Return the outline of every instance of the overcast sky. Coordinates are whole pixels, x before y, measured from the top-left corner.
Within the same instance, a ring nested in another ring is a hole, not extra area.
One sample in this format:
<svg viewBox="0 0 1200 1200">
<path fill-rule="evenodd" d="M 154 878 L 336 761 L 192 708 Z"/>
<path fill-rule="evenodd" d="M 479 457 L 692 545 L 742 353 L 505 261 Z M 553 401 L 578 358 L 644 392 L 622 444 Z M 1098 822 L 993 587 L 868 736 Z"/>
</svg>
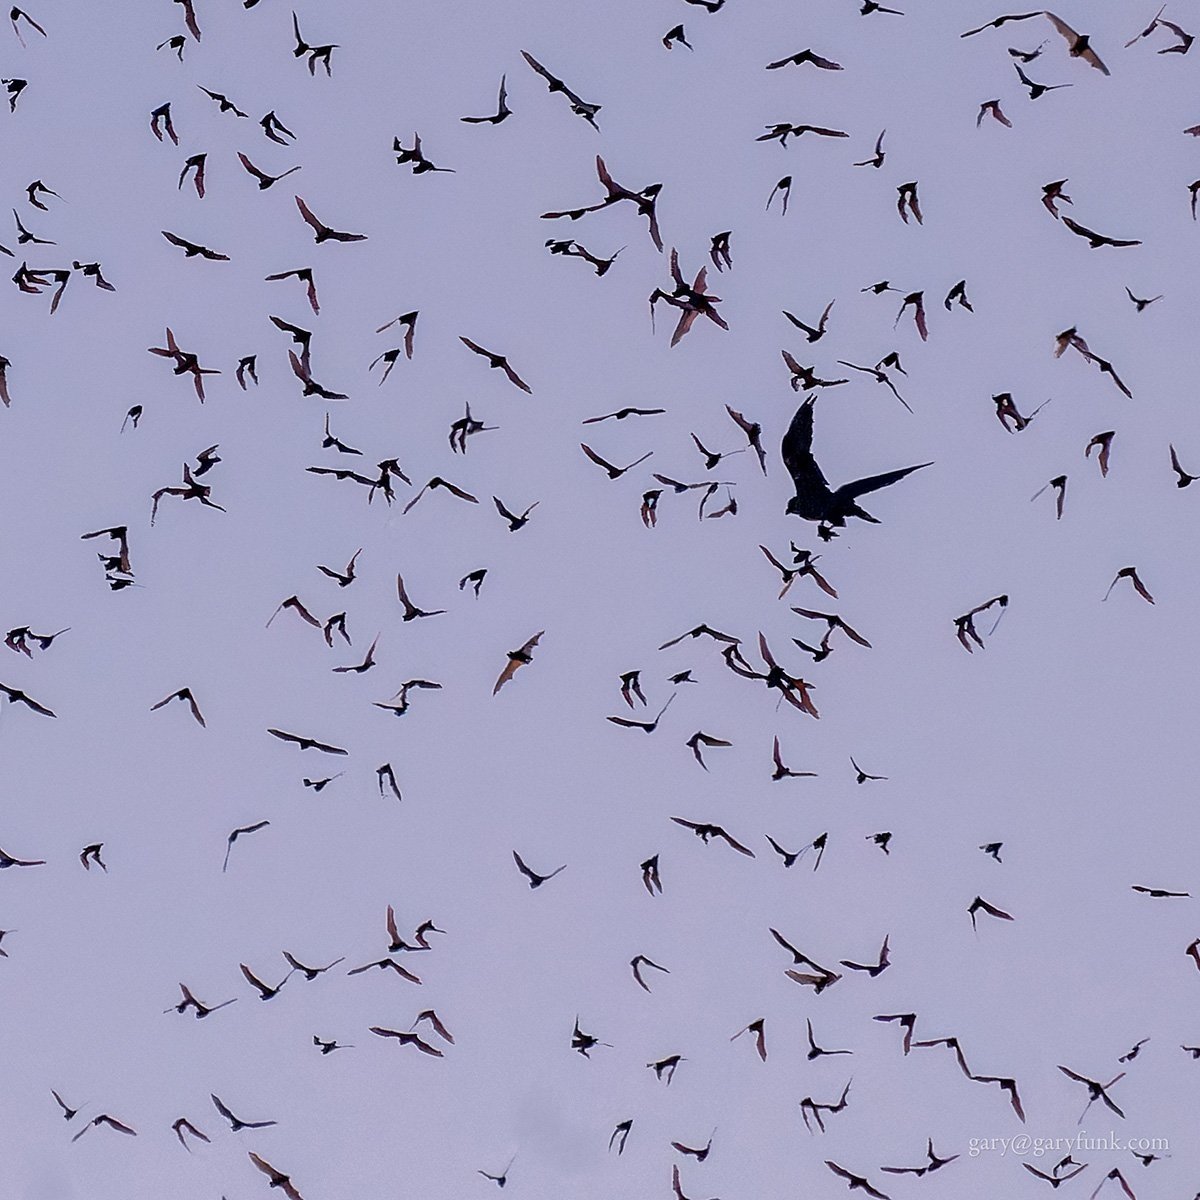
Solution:
<svg viewBox="0 0 1200 1200">
<path fill-rule="evenodd" d="M 34 1200 L 239 1199 L 270 1194 L 248 1151 L 288 1173 L 305 1200 L 487 1197 L 514 1154 L 506 1195 L 670 1197 L 673 1162 L 687 1197 L 750 1200 L 844 1194 L 829 1158 L 896 1198 L 1049 1194 L 1020 1162 L 1048 1171 L 1063 1154 L 969 1153 L 971 1139 L 1121 1136 L 1169 1143 L 1148 1168 L 1127 1151 L 1070 1150 L 1087 1168 L 1061 1195 L 1088 1196 L 1117 1167 L 1140 1198 L 1190 1198 L 1200 1187 L 1194 1127 L 1200 1067 L 1180 1046 L 1200 1044 L 1195 899 L 1151 899 L 1131 887 L 1195 890 L 1197 489 L 1178 490 L 1167 447 L 1200 474 L 1194 317 L 1200 298 L 1188 187 L 1198 174 L 1196 60 L 1165 27 L 1125 50 L 1154 5 L 1064 6 L 1112 73 L 1087 65 L 1041 16 L 959 39 L 998 8 L 898 0 L 906 15 L 860 14 L 853 0 L 603 3 L 299 5 L 305 41 L 334 44 L 331 78 L 292 55 L 291 9 L 280 1 L 195 0 L 202 40 L 154 49 L 185 29 L 180 5 L 28 1 L 34 21 L 0 35 L 0 75 L 29 81 L 1 122 L 3 197 L 41 246 L 0 227 L 16 271 L 99 261 L 112 293 L 74 272 L 63 296 L 4 292 L 0 334 L 12 407 L 0 411 L 0 626 L 64 635 L 30 657 L 0 647 L 0 680 L 56 712 L 0 707 L 1 848 L 46 863 L 0 877 L 1 1139 L 13 1194 Z M 780 350 L 843 384 L 816 392 L 814 453 L 832 484 L 916 463 L 934 464 L 864 502 L 881 524 L 854 523 L 828 544 L 784 508 L 792 490 L 778 447 L 798 403 Z M 817 721 L 727 668 L 710 639 L 657 648 L 702 621 L 737 638 L 754 666 L 761 631 L 785 669 L 811 683 Z M 689 280 L 705 264 L 727 331 L 703 319 L 672 349 L 673 308 L 647 308 L 674 247 Z M 629 190 L 660 182 L 661 255 L 630 203 L 572 222 L 538 215 L 601 201 L 596 154 Z M 912 1011 L 920 1038 L 958 1037 L 973 1074 L 1017 1079 L 1025 1125 L 998 1089 L 966 1079 L 945 1046 L 901 1052 L 901 1030 L 871 1017 Z M 222 461 L 202 478 L 225 513 L 166 494 L 151 528 L 151 496 L 213 442 Z M 433 950 L 394 956 L 424 981 L 347 970 L 386 956 L 389 903 L 405 939 L 430 918 Z M 312 376 L 347 402 L 303 396 L 272 314 L 312 331 Z M 1000 593 L 1011 599 L 994 636 L 969 656 L 954 637 L 954 617 Z M 110 590 L 89 531 L 127 524 L 133 586 Z M 837 600 L 800 578 L 785 596 L 760 544 L 788 562 L 790 542 L 815 552 Z M 1063 178 L 1079 224 L 1140 246 L 1091 248 L 1039 204 L 1043 184 Z M 437 1059 L 368 1031 L 407 1028 L 432 1007 L 456 1038 Z M 409 478 L 394 501 L 304 468 L 376 469 L 392 457 Z M 698 520 L 699 491 L 661 495 L 655 529 L 638 516 L 654 470 L 682 482 L 726 481 Z M 771 927 L 842 979 L 818 995 L 790 980 Z M 837 637 L 821 663 L 794 646 L 824 632 L 789 606 L 840 613 L 872 646 Z M 260 1003 L 238 966 L 277 984 L 286 951 L 331 971 Z M 707 471 L 690 435 L 718 452 L 746 445 L 725 405 L 762 424 L 768 472 L 746 451 Z M 160 355 L 167 330 L 208 369 L 205 404 Z M 528 68 L 525 49 L 599 110 L 596 132 Z M 402 345 L 403 330 L 376 328 L 418 309 L 414 352 L 379 386 L 375 356 Z M 344 609 L 352 646 L 325 639 L 279 602 L 295 593 L 320 620 Z M 908 375 L 891 375 L 911 409 L 838 359 L 871 365 L 895 349 Z M 1030 102 L 1009 53 L 1045 44 L 1028 77 L 1069 87 Z M 315 244 L 294 197 L 365 242 Z M 1055 335 L 1071 325 L 1129 386 L 1131 398 Z M 603 277 L 544 246 L 569 237 L 615 263 Z M 692 837 L 673 817 L 721 824 L 756 857 Z M 830 127 L 850 137 L 755 141 L 778 121 Z M 852 1078 L 848 1106 L 810 1136 L 798 1102 L 833 1103 Z M 1051 401 L 1020 434 L 1002 428 L 990 397 L 1004 391 L 1025 415 Z M 172 1011 L 182 981 L 205 1003 L 238 1000 L 203 1021 Z M 463 347 L 461 336 L 508 356 L 528 395 Z M 414 175 L 390 151 L 416 134 L 439 172 Z M 466 405 L 489 426 L 456 455 L 446 436 Z M 1107 1083 L 1125 1120 L 1096 1104 L 1058 1066 Z M 377 707 L 409 679 L 436 681 L 399 717 Z M 532 661 L 493 697 L 507 655 L 542 630 Z M 927 1138 L 954 1163 L 920 1179 L 879 1169 L 922 1164 Z M 807 46 L 845 68 L 763 68 Z M 764 835 L 795 851 L 827 832 L 827 849 L 786 869 Z M 215 1091 L 240 1117 L 279 1123 L 234 1135 L 208 1099 Z M 269 726 L 348 749 L 337 758 L 283 744 Z M 916 180 L 924 223 L 900 221 L 896 188 Z M 812 323 L 833 300 L 827 335 L 810 346 L 782 310 Z M 580 452 L 583 440 L 617 466 L 654 456 L 614 482 Z M 169 100 L 179 145 L 153 138 L 148 115 Z M 438 490 L 403 508 L 437 474 L 479 498 L 474 506 Z M 493 112 L 503 74 L 513 115 L 497 126 L 458 120 Z M 873 962 L 886 934 L 893 963 L 875 979 L 837 964 Z M 514 849 L 538 871 L 566 870 L 534 891 L 513 866 Z M 698 730 L 731 743 L 696 762 L 685 742 Z M 170 1129 L 183 1116 L 212 1138 L 185 1151 Z M 649 704 L 626 707 L 618 677 L 636 669 Z M 570 1049 L 574 1020 L 605 1043 L 586 1059 Z M 230 257 L 186 260 L 163 229 Z M 636 986 L 628 962 L 640 953 L 670 970 Z M 302 170 L 261 192 L 236 154 L 271 173 Z M 817 777 L 771 781 L 773 736 L 789 766 Z M 923 289 L 930 337 L 897 310 Z M 418 606 L 444 614 L 403 622 L 396 573 Z M 710 238 L 729 230 L 733 268 L 713 269 Z M 1108 477 L 1083 448 L 1114 429 Z M 361 547 L 355 582 L 342 590 L 316 566 L 341 569 Z M 657 853 L 664 891 L 647 895 L 638 864 Z M 272 109 L 296 140 L 269 142 L 257 122 Z M 378 794 L 376 767 L 392 763 L 404 800 Z M 298 282 L 265 275 L 313 269 L 320 315 Z M 525 528 L 510 533 L 491 497 L 518 513 L 538 501 Z M 1102 600 L 1118 569 L 1135 565 L 1153 606 L 1123 580 Z M 379 635 L 373 670 L 335 675 Z M 821 1045 L 854 1054 L 807 1061 L 806 1017 Z M 321 448 L 325 417 L 361 458 Z M 647 719 L 675 697 L 652 735 L 604 719 Z M 670 1141 L 699 1146 L 716 1130 L 706 1163 L 679 1157 Z M 784 174 L 794 179 L 787 216 L 766 198 Z M 254 354 L 261 385 L 240 390 L 233 369 Z M 136 1139 L 101 1126 L 70 1138 L 100 1113 L 132 1126 Z M 1067 474 L 1062 521 L 1040 487 Z M 738 1029 L 765 1018 L 766 1062 Z M 179 171 L 206 153 L 205 198 Z M 666 412 L 582 426 L 627 405 Z M 179 703 L 150 707 L 186 686 L 208 726 Z M 685 1056 L 669 1086 L 645 1064 Z M 36 178 L 59 194 L 32 208 L 24 190 Z M 967 917 L 977 895 L 1015 918 Z M 1163 15 L 1193 30 L 1200 16 L 1181 2 Z M 857 168 L 886 128 L 884 166 Z M 974 311 L 942 307 L 961 278 Z M 248 118 L 222 112 L 196 85 L 227 96 Z M 630 1118 L 626 1152 L 607 1149 L 614 1126 Z M 237 842 L 221 872 L 230 830 L 270 821 Z M 997 98 L 1012 128 L 976 113 Z M 857 785 L 849 757 L 886 780 Z M 660 41 L 680 21 L 693 49 Z M 107 873 L 78 859 L 99 841 Z M 486 567 L 478 598 L 458 580 Z M 313 1035 L 353 1047 L 322 1056 Z M 65 1122 L 50 1090 L 81 1111 Z"/>
</svg>

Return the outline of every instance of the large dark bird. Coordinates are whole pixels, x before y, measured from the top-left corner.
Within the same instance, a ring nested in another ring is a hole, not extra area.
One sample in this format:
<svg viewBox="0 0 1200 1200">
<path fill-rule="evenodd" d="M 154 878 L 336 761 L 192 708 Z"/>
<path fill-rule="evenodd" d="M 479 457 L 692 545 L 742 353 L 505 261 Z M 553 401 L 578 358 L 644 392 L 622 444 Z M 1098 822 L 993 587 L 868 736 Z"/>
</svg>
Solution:
<svg viewBox="0 0 1200 1200">
<path fill-rule="evenodd" d="M 787 502 L 786 513 L 821 523 L 821 537 L 827 540 L 834 535 L 831 529 L 845 526 L 848 517 L 855 517 L 873 523 L 880 523 L 857 504 L 858 497 L 893 484 L 914 471 L 933 464 L 925 463 L 857 480 L 843 485 L 835 490 L 830 488 L 812 453 L 814 399 L 809 398 L 797 411 L 782 441 L 781 453 L 785 468 L 793 479 L 797 494 Z"/>
</svg>

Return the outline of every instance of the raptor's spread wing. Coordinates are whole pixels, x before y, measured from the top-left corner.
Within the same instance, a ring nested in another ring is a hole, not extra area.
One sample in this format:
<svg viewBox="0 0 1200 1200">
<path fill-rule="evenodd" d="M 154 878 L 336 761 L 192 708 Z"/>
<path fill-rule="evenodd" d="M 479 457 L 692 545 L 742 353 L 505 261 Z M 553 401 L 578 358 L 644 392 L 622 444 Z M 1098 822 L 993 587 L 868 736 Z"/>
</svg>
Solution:
<svg viewBox="0 0 1200 1200">
<path fill-rule="evenodd" d="M 925 463 L 865 478 L 848 483 L 839 488 L 835 494 L 838 498 L 854 499 L 858 497 L 891 485 L 909 474 L 932 464 Z"/>
<path fill-rule="evenodd" d="M 813 402 L 809 399 L 798 409 L 782 441 L 781 454 L 784 465 L 794 483 L 797 499 L 806 508 L 820 508 L 827 502 L 830 496 L 829 484 L 816 462 L 811 450 L 813 431 Z"/>
</svg>

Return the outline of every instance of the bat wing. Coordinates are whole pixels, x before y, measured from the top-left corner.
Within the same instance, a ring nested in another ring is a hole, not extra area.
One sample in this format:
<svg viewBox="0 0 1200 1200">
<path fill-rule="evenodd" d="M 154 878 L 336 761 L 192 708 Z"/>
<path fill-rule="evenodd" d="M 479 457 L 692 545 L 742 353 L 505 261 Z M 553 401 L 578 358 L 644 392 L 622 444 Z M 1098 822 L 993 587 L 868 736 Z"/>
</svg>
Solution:
<svg viewBox="0 0 1200 1200">
<path fill-rule="evenodd" d="M 533 70 L 549 82 L 553 82 L 553 78 L 547 70 L 535 59 L 527 51 L 522 51 L 522 56 Z"/>
<path fill-rule="evenodd" d="M 497 694 L 503 685 L 511 679 L 522 664 L 519 659 L 510 658 L 508 662 L 498 678 L 493 690 L 493 695 Z"/>
<path fill-rule="evenodd" d="M 315 232 L 319 233 L 325 228 L 308 207 L 301 197 L 296 196 L 295 200 L 303 219 L 313 228 Z"/>
<path fill-rule="evenodd" d="M 518 375 L 506 362 L 503 369 L 510 381 L 516 386 L 527 393 L 532 395 L 532 390 L 530 386 L 518 376 Z"/>
<path fill-rule="evenodd" d="M 726 832 L 724 830 L 720 830 L 717 835 L 726 841 L 731 848 L 749 857 L 755 857 L 754 852 L 750 849 L 739 842 Z"/>
</svg>

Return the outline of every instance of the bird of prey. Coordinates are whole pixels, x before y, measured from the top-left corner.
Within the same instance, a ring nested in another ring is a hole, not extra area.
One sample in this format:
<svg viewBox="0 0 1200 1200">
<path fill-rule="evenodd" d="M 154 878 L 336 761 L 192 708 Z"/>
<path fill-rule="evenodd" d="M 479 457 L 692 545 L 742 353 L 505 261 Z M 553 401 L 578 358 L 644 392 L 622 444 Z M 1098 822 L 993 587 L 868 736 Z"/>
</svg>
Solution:
<svg viewBox="0 0 1200 1200">
<path fill-rule="evenodd" d="M 913 472 L 933 464 L 924 463 L 847 483 L 835 490 L 830 488 L 812 453 L 814 399 L 810 398 L 803 403 L 795 414 L 783 439 L 781 450 L 784 465 L 792 479 L 796 494 L 787 502 L 786 513 L 819 523 L 825 540 L 834 535 L 832 530 L 846 526 L 847 518 L 854 517 L 873 523 L 880 523 L 857 504 L 858 497 L 891 485 Z"/>
</svg>

